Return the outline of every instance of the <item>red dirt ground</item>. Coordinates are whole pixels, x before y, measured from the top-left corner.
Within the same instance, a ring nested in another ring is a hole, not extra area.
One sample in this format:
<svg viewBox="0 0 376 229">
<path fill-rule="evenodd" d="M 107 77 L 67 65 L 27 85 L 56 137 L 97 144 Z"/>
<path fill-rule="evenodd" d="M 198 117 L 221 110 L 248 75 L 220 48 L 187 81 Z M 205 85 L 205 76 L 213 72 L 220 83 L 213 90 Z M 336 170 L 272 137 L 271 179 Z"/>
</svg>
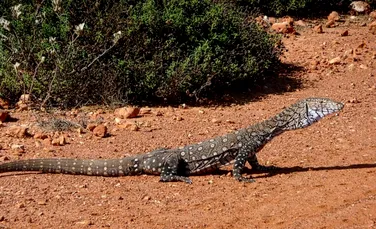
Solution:
<svg viewBox="0 0 376 229">
<path fill-rule="evenodd" d="M 258 122 L 275 114 L 298 99 L 309 97 L 328 97 L 345 103 L 345 109 L 337 115 L 330 116 L 307 128 L 284 133 L 271 141 L 258 153 L 260 162 L 284 168 L 273 174 L 251 174 L 257 182 L 248 184 L 237 182 L 228 174 L 232 167 L 225 167 L 222 174 L 194 176 L 192 185 L 181 183 L 160 183 L 157 176 L 143 176 L 112 178 L 32 173 L 21 174 L 13 173 L 0 175 L 0 228 L 244 228 L 376 228 L 376 71 L 376 36 L 369 33 L 368 28 L 360 26 L 361 22 L 350 23 L 348 18 L 336 28 L 324 28 L 325 34 L 314 33 L 310 27 L 298 29 L 300 35 L 283 38 L 288 51 L 282 61 L 303 68 L 289 75 L 291 79 L 302 82 L 302 86 L 296 89 L 294 85 L 283 85 L 288 91 L 268 94 L 229 106 L 174 108 L 151 107 L 152 113 L 136 118 L 136 122 L 148 122 L 151 127 L 143 127 L 138 131 L 115 128 L 113 111 L 107 110 L 101 115 L 108 124 L 111 136 L 106 138 L 95 138 L 90 132 L 82 135 L 72 132 L 65 146 L 36 147 L 36 139 L 8 137 L 5 133 L 10 126 L 34 123 L 35 119 L 30 111 L 10 113 L 19 121 L 6 123 L 0 129 L 0 159 L 12 160 L 47 157 L 101 158 L 116 158 L 131 154 L 136 154 L 163 147 L 175 147 L 204 140 Z M 350 54 L 337 65 L 329 65 L 328 60 L 344 54 L 349 49 L 354 49 L 354 54 Z M 20 156 L 15 155 L 10 148 L 10 144 L 23 144 L 26 152 Z M 349 36 L 339 36 L 344 30 L 348 30 Z M 156 110 L 162 112 L 162 116 L 155 115 Z M 320 63 L 315 67 L 311 67 L 315 61 Z M 175 120 L 177 116 L 183 117 L 181 121 Z"/>
</svg>

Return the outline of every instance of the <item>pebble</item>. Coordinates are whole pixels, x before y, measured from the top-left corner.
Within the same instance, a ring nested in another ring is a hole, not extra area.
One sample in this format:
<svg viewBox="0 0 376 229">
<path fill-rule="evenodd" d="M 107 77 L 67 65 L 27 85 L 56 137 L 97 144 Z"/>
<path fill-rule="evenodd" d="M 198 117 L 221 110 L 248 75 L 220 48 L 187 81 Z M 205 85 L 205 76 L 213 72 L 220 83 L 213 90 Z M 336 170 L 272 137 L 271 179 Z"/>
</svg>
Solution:
<svg viewBox="0 0 376 229">
<path fill-rule="evenodd" d="M 339 12 L 333 11 L 328 15 L 328 21 L 332 21 L 334 22 L 339 20 L 340 18 L 339 14 L 337 13 Z"/>
<path fill-rule="evenodd" d="M 97 126 L 93 129 L 93 134 L 98 137 L 102 138 L 106 137 L 108 133 L 107 132 L 107 127 L 105 125 L 101 124 Z"/>
<path fill-rule="evenodd" d="M 28 128 L 23 126 L 12 126 L 6 131 L 7 135 L 14 137 L 20 138 L 24 138 L 26 137 L 28 133 L 27 132 Z"/>
<path fill-rule="evenodd" d="M 23 153 L 25 152 L 25 148 L 24 145 L 18 144 L 13 144 L 12 143 L 11 148 L 15 153 L 21 154 L 19 153 Z"/>
<path fill-rule="evenodd" d="M 125 129 L 133 131 L 137 131 L 141 128 L 134 122 L 131 122 L 129 121 L 123 124 L 119 124 L 118 127 L 118 128 L 122 129 Z"/>
<path fill-rule="evenodd" d="M 211 121 L 213 123 L 221 123 L 221 120 L 213 118 Z"/>
<path fill-rule="evenodd" d="M 341 62 L 341 57 L 336 57 L 334 58 L 330 60 L 329 59 L 329 64 L 340 64 Z"/>
<path fill-rule="evenodd" d="M 322 25 L 318 25 L 313 28 L 313 30 L 317 33 L 321 33 L 319 34 L 323 33 L 323 30 Z"/>
<path fill-rule="evenodd" d="M 115 110 L 114 113 L 115 115 L 121 118 L 133 118 L 137 117 L 140 112 L 141 109 L 138 107 L 123 107 Z"/>
<path fill-rule="evenodd" d="M 348 36 L 349 34 L 348 30 L 346 30 L 342 32 L 341 35 L 342 36 Z"/>
</svg>

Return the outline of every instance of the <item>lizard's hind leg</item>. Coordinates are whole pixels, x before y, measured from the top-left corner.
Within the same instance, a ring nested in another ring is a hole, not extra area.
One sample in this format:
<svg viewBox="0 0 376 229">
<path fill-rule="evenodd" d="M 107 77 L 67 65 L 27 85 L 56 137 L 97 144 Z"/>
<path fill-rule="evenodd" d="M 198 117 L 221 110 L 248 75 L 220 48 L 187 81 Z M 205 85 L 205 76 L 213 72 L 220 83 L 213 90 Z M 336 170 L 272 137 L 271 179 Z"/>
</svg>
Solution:
<svg viewBox="0 0 376 229">
<path fill-rule="evenodd" d="M 167 156 L 163 159 L 160 180 L 161 182 L 165 182 L 182 181 L 191 184 L 192 182 L 190 178 L 186 176 L 182 176 L 187 167 L 187 163 L 180 157 L 180 155 L 171 154 Z"/>
</svg>

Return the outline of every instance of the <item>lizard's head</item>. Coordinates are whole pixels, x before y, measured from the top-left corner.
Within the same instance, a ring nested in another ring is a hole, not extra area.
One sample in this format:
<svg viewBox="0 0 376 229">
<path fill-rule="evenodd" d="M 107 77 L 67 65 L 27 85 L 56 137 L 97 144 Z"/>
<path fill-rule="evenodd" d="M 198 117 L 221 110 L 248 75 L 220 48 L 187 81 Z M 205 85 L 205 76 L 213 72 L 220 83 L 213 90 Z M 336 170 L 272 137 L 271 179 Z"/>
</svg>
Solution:
<svg viewBox="0 0 376 229">
<path fill-rule="evenodd" d="M 344 107 L 344 103 L 337 102 L 327 98 L 309 98 L 305 100 L 303 100 L 306 104 L 306 112 L 308 119 L 312 122 L 314 122 L 329 114 L 331 114 L 339 111 Z"/>
<path fill-rule="evenodd" d="M 287 108 L 278 115 L 280 121 L 282 125 L 284 130 L 289 130 L 306 127 L 319 120 L 325 116 L 339 111 L 343 108 L 344 104 L 339 102 L 337 102 L 327 98 L 309 98 L 300 101 L 294 104 Z"/>
</svg>

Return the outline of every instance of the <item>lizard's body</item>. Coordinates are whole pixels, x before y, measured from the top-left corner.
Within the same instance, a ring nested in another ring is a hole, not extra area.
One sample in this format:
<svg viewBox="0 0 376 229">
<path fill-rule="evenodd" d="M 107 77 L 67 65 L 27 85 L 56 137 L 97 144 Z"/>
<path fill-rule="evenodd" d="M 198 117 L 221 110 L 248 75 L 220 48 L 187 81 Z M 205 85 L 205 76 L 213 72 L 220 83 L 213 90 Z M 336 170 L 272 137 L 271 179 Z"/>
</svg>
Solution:
<svg viewBox="0 0 376 229">
<path fill-rule="evenodd" d="M 116 176 L 146 174 L 161 175 L 161 181 L 183 181 L 190 183 L 189 175 L 208 173 L 222 166 L 234 162 L 233 175 L 237 180 L 252 182 L 252 178 L 245 178 L 241 176 L 241 172 L 247 160 L 254 169 L 267 169 L 267 167 L 259 165 L 257 159 L 256 154 L 269 140 L 287 130 L 291 130 L 305 127 L 327 115 L 341 110 L 344 107 L 342 103 L 335 102 L 329 99 L 317 98 L 309 98 L 300 101 L 292 105 L 273 117 L 269 119 L 240 130 L 202 142 L 185 146 L 175 149 L 160 149 L 144 154 L 118 159 L 60 159 L 56 158 L 46 159 L 31 159 L 4 163 L 0 165 L 0 172 L 23 171 L 40 171 L 48 173 L 61 173 L 106 176 Z"/>
</svg>

